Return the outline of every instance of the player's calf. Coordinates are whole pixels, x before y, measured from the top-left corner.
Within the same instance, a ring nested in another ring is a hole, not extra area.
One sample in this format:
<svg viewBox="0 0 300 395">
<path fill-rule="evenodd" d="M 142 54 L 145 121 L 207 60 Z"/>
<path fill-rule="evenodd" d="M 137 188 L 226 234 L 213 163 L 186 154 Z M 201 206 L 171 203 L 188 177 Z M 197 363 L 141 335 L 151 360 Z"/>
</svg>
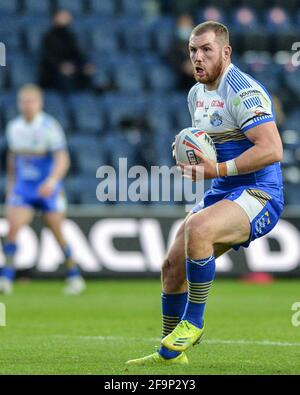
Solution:
<svg viewBox="0 0 300 395">
<path fill-rule="evenodd" d="M 185 257 L 179 259 L 170 255 L 166 257 L 163 263 L 161 274 L 163 290 L 169 294 L 181 293 L 186 291 L 186 278 L 185 261 Z"/>
</svg>

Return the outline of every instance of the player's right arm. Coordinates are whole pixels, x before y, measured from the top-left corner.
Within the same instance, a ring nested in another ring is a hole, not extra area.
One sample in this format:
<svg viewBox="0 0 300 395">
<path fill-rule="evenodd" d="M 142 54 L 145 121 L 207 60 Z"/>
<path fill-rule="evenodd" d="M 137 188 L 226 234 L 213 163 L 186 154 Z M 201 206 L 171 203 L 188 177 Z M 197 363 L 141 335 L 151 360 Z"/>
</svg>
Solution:
<svg viewBox="0 0 300 395">
<path fill-rule="evenodd" d="M 192 127 L 195 127 L 195 113 L 196 107 L 195 109 L 196 103 L 195 97 L 196 91 L 199 85 L 197 84 L 195 84 L 190 90 L 188 94 L 187 101 L 188 107 L 192 121 Z"/>
</svg>

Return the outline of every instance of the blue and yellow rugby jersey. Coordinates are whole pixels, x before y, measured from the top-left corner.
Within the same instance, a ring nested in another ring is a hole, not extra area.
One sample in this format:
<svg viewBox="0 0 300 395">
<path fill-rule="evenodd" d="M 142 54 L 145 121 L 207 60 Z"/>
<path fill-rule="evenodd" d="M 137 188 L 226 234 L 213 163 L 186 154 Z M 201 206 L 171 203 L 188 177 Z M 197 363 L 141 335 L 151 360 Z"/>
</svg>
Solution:
<svg viewBox="0 0 300 395">
<path fill-rule="evenodd" d="M 218 162 L 223 162 L 235 158 L 254 145 L 247 137 L 247 131 L 258 125 L 275 120 L 272 99 L 266 89 L 258 82 L 231 63 L 224 73 L 217 89 L 213 91 L 207 91 L 202 83 L 195 84 L 191 89 L 188 95 L 188 104 L 193 126 L 208 133 L 212 138 L 216 147 Z M 248 186 L 270 188 L 275 196 L 282 197 L 282 176 L 279 162 L 275 163 L 250 174 L 213 179 L 212 184 L 213 190 L 229 191 L 237 187 Z"/>
<path fill-rule="evenodd" d="M 15 179 L 14 192 L 34 196 L 37 192 L 40 185 L 50 174 L 54 163 L 53 153 L 58 150 L 66 149 L 66 139 L 63 130 L 58 122 L 51 116 L 41 111 L 31 122 L 27 122 L 21 115 L 8 123 L 6 132 L 9 150 L 15 155 Z M 60 182 L 57 186 L 57 191 L 63 186 Z"/>
</svg>

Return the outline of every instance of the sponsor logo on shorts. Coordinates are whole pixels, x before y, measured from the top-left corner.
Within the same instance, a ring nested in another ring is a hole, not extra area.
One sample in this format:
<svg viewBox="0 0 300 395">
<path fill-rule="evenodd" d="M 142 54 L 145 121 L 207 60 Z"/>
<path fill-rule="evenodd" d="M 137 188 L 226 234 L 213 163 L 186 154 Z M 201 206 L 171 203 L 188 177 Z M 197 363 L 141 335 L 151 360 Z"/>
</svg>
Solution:
<svg viewBox="0 0 300 395">
<path fill-rule="evenodd" d="M 270 215 L 268 211 L 266 211 L 263 215 L 256 220 L 255 225 L 255 236 L 258 237 L 263 234 L 264 231 L 266 226 L 267 226 L 271 223 L 270 219 Z"/>
</svg>

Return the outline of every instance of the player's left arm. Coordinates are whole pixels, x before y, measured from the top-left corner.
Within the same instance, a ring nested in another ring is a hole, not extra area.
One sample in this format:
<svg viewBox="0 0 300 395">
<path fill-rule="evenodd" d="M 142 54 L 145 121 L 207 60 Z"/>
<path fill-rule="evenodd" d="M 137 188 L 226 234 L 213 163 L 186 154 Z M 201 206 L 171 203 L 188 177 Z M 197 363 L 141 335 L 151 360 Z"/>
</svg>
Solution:
<svg viewBox="0 0 300 395">
<path fill-rule="evenodd" d="M 51 173 L 49 175 L 39 188 L 39 192 L 40 196 L 44 197 L 48 197 L 52 195 L 57 184 L 59 182 L 64 178 L 70 166 L 70 161 L 68 152 L 65 150 L 58 150 L 53 153 L 53 159 L 54 161 Z"/>
<path fill-rule="evenodd" d="M 254 145 L 239 156 L 234 159 L 238 174 L 245 174 L 254 172 L 274 163 L 282 161 L 283 151 L 282 142 L 275 122 L 268 122 L 256 126 L 247 131 L 247 137 Z"/>
<path fill-rule="evenodd" d="M 54 163 L 52 171 L 49 175 L 48 179 L 52 180 L 56 183 L 62 180 L 65 176 L 70 166 L 70 160 L 68 152 L 65 150 L 58 150 L 53 153 Z"/>
<path fill-rule="evenodd" d="M 247 131 L 247 137 L 254 145 L 235 158 L 226 162 L 217 163 L 214 161 L 207 158 L 199 151 L 195 151 L 195 153 L 201 161 L 201 172 L 197 170 L 197 166 L 184 166 L 184 168 L 186 175 L 195 180 L 200 177 L 207 179 L 251 173 L 261 169 L 276 162 L 280 162 L 282 160 L 283 152 L 282 142 L 276 125 L 274 121 L 271 121 L 255 126 Z"/>
<path fill-rule="evenodd" d="M 283 151 L 281 139 L 274 119 L 273 107 L 270 95 L 258 84 L 254 83 L 253 87 L 256 91 L 256 96 L 251 97 L 251 102 L 246 94 L 243 98 L 239 98 L 238 105 L 234 105 L 235 93 L 230 89 L 228 90 L 227 99 L 228 110 L 237 127 L 243 132 L 253 145 L 236 157 L 225 162 L 217 163 L 206 158 L 199 152 L 197 154 L 202 163 L 202 173 L 204 170 L 204 178 L 206 179 L 230 176 L 255 172 L 269 165 L 282 160 Z"/>
<path fill-rule="evenodd" d="M 40 196 L 44 197 L 48 197 L 52 195 L 57 185 L 65 176 L 70 166 L 70 159 L 67 148 L 66 138 L 63 130 L 61 126 L 57 121 L 53 119 L 52 122 L 52 126 L 49 130 L 48 141 L 48 149 L 52 154 L 53 159 L 53 163 L 51 171 L 48 176 L 39 188 L 39 192 Z"/>
</svg>

